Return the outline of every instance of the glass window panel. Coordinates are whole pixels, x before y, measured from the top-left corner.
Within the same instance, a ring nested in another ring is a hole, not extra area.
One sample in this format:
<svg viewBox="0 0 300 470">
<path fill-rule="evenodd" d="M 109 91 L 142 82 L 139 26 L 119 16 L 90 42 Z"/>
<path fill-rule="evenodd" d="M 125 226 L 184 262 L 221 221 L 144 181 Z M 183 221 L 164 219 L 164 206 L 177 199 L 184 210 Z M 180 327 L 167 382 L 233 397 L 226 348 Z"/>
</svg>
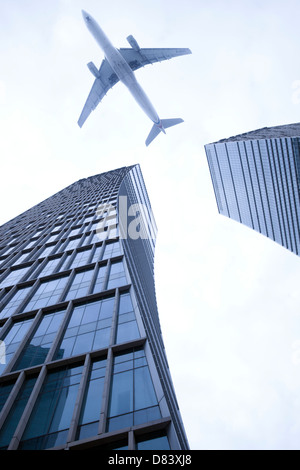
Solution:
<svg viewBox="0 0 300 470">
<path fill-rule="evenodd" d="M 78 298 L 87 294 L 91 281 L 93 274 L 94 270 L 93 268 L 88 270 L 76 273 L 68 292 L 64 300 L 68 300 Z"/>
<path fill-rule="evenodd" d="M 81 353 L 86 352 L 92 349 L 92 345 L 94 337 L 94 332 L 92 332 L 83 334 L 77 336 L 72 353 L 72 355 L 81 354 Z"/>
<path fill-rule="evenodd" d="M 157 400 L 148 368 L 149 367 L 143 367 L 135 369 L 134 380 L 135 393 L 134 395 L 135 401 L 134 405 L 136 410 L 139 409 L 153 406 L 157 404 Z"/>
<path fill-rule="evenodd" d="M 24 383 L 14 402 L 14 403 L 1 429 L 0 434 L 0 448 L 6 447 L 8 446 L 25 408 L 36 381 L 36 377 L 32 377 L 27 379 Z"/>
<path fill-rule="evenodd" d="M 97 331 L 96 331 L 94 339 L 93 348 L 94 349 L 100 349 L 108 346 L 109 344 L 111 328 L 105 328 Z"/>
<path fill-rule="evenodd" d="M 29 267 L 27 266 L 28 267 L 16 269 L 10 272 L 6 277 L 0 284 L 0 288 L 6 287 L 7 286 L 11 286 L 17 284 L 19 280 L 21 280 L 24 276 L 27 271 L 28 271 Z"/>
<path fill-rule="evenodd" d="M 9 382 L 11 383 L 4 383 L 0 385 L 0 413 L 10 393 L 13 388 L 14 384 L 14 382 Z"/>
<path fill-rule="evenodd" d="M 114 297 L 93 302 L 89 302 L 84 305 L 81 305 L 74 308 L 69 323 L 58 351 L 57 352 L 57 357 L 66 357 L 69 355 L 76 354 L 106 347 L 109 343 L 114 302 Z"/>
<path fill-rule="evenodd" d="M 142 437 L 144 436 L 138 437 L 137 435 L 136 442 L 137 450 L 170 450 L 170 447 L 167 436 L 161 433 L 153 433 L 153 435 L 147 435 L 147 437 Z"/>
<path fill-rule="evenodd" d="M 72 269 L 83 265 L 88 264 L 89 259 L 91 254 L 91 248 L 88 248 L 83 251 L 77 252 L 69 268 Z"/>
<path fill-rule="evenodd" d="M 91 261 L 93 263 L 98 261 L 102 250 L 102 246 L 97 246 L 94 253 L 93 257 Z"/>
<path fill-rule="evenodd" d="M 109 412 L 109 416 L 114 416 L 126 413 L 133 411 L 133 370 L 128 371 L 116 374 L 113 377 L 111 397 L 110 407 Z"/>
<path fill-rule="evenodd" d="M 93 290 L 93 293 L 100 292 L 104 289 L 104 282 L 106 274 L 107 268 L 106 264 L 105 266 L 100 266 L 100 267 L 98 271 L 95 283 Z"/>
<path fill-rule="evenodd" d="M 126 277 L 123 264 L 123 261 L 117 261 L 119 262 L 112 263 L 110 269 L 109 278 L 108 282 L 107 289 L 109 289 L 122 286 L 122 285 L 126 285 L 127 283 Z"/>
<path fill-rule="evenodd" d="M 59 443 L 64 443 L 73 413 L 81 377 L 82 366 L 75 366 L 68 369 L 67 368 L 57 371 L 50 371 L 45 381 L 27 425 L 19 448 L 37 448 L 37 439 L 42 439 L 43 444 L 38 446 L 38 448 L 45 448 L 53 445 L 53 441 L 57 444 L 57 436 L 59 439 Z M 50 441 L 44 438 L 51 435 Z M 59 433 L 63 430 L 63 434 Z M 34 440 L 30 442 L 34 437 Z"/>
<path fill-rule="evenodd" d="M 14 323 L 7 334 L 3 339 L 5 346 L 6 351 L 5 358 L 5 363 L 0 365 L 0 375 L 2 374 L 12 358 L 14 354 L 18 348 L 22 340 L 27 333 L 33 321 L 32 317 L 31 319 L 26 320 L 19 322 Z"/>
<path fill-rule="evenodd" d="M 12 370 L 17 370 L 43 363 L 45 361 L 52 343 L 55 337 L 59 327 L 65 314 L 65 310 L 57 312 L 45 315 L 42 319 L 40 325 L 27 345 L 22 352 L 21 356 Z"/>
<path fill-rule="evenodd" d="M 123 323 L 118 325 L 117 332 L 116 343 L 119 343 L 132 340 L 140 337 L 140 336 L 136 321 L 134 319 L 134 321 Z"/>
<path fill-rule="evenodd" d="M 11 316 L 16 310 L 18 308 L 29 292 L 32 286 L 28 286 L 30 287 L 24 287 L 17 290 L 17 291 L 2 310 L 1 310 L 0 314 L 0 318 L 3 318 Z"/>
<path fill-rule="evenodd" d="M 40 273 L 38 273 L 38 277 L 43 277 L 52 274 L 55 270 L 59 263 L 61 259 L 61 257 L 50 260 L 48 260 L 46 264 Z M 35 276 L 36 278 L 36 275 Z"/>
<path fill-rule="evenodd" d="M 148 422 L 155 420 L 160 419 L 161 416 L 160 411 L 158 406 L 152 406 L 154 407 L 150 407 L 137 411 L 134 412 L 134 425 L 142 424 Z"/>
<path fill-rule="evenodd" d="M 84 400 L 82 411 L 79 423 L 84 424 L 96 421 L 98 421 L 100 417 L 101 405 L 102 401 L 102 397 L 104 382 L 104 376 L 90 381 Z"/>
<path fill-rule="evenodd" d="M 120 415 L 116 417 L 109 418 L 108 422 L 107 431 L 111 431 L 121 429 L 127 427 L 129 427 L 133 425 L 133 413 L 129 413 L 121 415 Z"/>
<path fill-rule="evenodd" d="M 57 302 L 61 296 L 68 279 L 68 275 L 63 277 L 57 278 L 49 281 L 45 281 L 41 283 L 37 290 L 23 309 L 23 311 L 28 311 L 44 307 L 53 304 Z"/>
</svg>

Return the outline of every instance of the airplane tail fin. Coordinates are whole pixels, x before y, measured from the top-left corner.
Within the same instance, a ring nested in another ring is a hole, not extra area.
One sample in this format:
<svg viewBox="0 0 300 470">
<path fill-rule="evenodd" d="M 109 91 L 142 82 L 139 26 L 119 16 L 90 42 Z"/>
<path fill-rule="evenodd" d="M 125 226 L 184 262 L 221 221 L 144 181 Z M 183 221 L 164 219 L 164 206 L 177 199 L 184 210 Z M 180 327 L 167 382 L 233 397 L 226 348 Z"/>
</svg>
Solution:
<svg viewBox="0 0 300 470">
<path fill-rule="evenodd" d="M 174 118 L 172 119 L 162 119 L 161 121 L 161 125 L 159 126 L 156 124 L 154 124 L 146 140 L 146 146 L 148 146 L 157 136 L 160 132 L 164 132 L 164 129 L 171 127 L 180 123 L 184 120 L 180 118 Z"/>
</svg>

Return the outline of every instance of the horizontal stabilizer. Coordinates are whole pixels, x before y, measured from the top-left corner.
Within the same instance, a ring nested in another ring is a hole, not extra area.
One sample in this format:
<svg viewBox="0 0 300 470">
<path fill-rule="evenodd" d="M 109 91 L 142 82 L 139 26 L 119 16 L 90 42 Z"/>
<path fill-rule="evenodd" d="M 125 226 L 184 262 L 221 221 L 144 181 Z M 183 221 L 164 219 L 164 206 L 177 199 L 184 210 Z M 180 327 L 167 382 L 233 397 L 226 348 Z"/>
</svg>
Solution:
<svg viewBox="0 0 300 470">
<path fill-rule="evenodd" d="M 163 128 L 165 128 L 165 129 L 173 126 L 183 122 L 183 119 L 179 118 L 175 118 L 171 119 L 165 119 L 161 120 Z"/>
<path fill-rule="evenodd" d="M 160 127 L 156 124 L 154 124 L 146 140 L 146 146 L 148 146 L 157 136 L 162 130 L 163 133 L 165 128 L 168 128 L 183 122 L 183 119 L 179 118 L 175 118 L 171 119 L 165 119 L 161 120 L 161 127 Z"/>
</svg>

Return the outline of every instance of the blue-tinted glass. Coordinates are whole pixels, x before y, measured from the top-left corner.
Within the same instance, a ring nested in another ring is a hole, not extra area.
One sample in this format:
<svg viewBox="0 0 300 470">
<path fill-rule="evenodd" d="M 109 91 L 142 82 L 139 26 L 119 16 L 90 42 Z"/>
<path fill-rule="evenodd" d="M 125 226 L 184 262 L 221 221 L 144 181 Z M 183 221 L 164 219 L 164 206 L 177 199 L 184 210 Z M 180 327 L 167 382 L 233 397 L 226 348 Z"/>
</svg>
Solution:
<svg viewBox="0 0 300 470">
<path fill-rule="evenodd" d="M 117 424 L 127 423 L 126 426 L 132 419 L 134 424 L 139 424 L 157 419 L 161 417 L 156 396 L 144 353 L 143 349 L 140 349 L 135 352 L 115 355 L 111 390 L 107 428 L 110 431 L 116 428 Z M 144 365 L 140 367 L 142 360 Z"/>
<path fill-rule="evenodd" d="M 103 348 L 108 346 L 109 344 L 111 328 L 103 328 L 97 331 L 96 331 L 94 339 L 93 348 L 94 350 Z"/>
<path fill-rule="evenodd" d="M 147 439 L 142 441 L 138 441 L 137 444 L 137 449 L 140 450 L 169 450 L 170 448 L 167 436 L 162 436 L 160 437 L 156 437 Z"/>
<path fill-rule="evenodd" d="M 6 383 L 4 383 L 0 385 L 0 413 L 2 409 L 12 389 L 14 385 L 14 381 L 13 383 L 4 384 Z"/>
<path fill-rule="evenodd" d="M 124 323 L 118 325 L 117 332 L 116 343 L 119 343 L 132 340 L 140 337 L 139 332 L 136 321 L 134 321 L 136 320 Z"/>
<path fill-rule="evenodd" d="M 30 287 L 26 287 L 18 289 L 17 291 L 2 310 L 0 312 L 0 319 L 2 318 L 11 316 L 16 310 L 20 305 L 25 298 L 29 292 L 32 286 L 28 286 Z"/>
<path fill-rule="evenodd" d="M 64 443 L 67 435 L 67 430 L 70 424 L 78 391 L 80 379 L 81 379 L 82 366 L 74 366 L 72 368 L 49 372 L 29 420 L 22 439 L 25 443 L 21 443 L 21 448 L 36 448 L 37 444 L 35 440 L 50 434 L 52 439 L 42 441 L 47 448 L 58 443 Z M 63 434 L 59 433 L 63 430 Z M 34 440 L 30 442 L 34 437 Z"/>
<path fill-rule="evenodd" d="M 114 301 L 114 297 L 110 297 L 112 298 L 105 299 L 102 301 L 101 312 L 101 318 L 104 318 L 111 317 L 113 313 Z"/>
<path fill-rule="evenodd" d="M 118 323 L 117 330 L 116 343 L 119 343 L 132 340 L 140 337 L 138 328 L 133 310 L 130 294 L 128 293 L 123 293 L 120 295 L 119 308 Z"/>
<path fill-rule="evenodd" d="M 148 368 L 149 367 L 143 367 L 135 369 L 134 378 L 135 393 L 134 396 L 135 401 L 134 402 L 134 406 L 135 410 L 143 408 L 150 407 L 157 404 L 157 400 Z"/>
<path fill-rule="evenodd" d="M 110 407 L 109 412 L 109 416 L 114 416 L 126 413 L 133 411 L 133 370 L 128 371 L 116 374 L 113 377 Z"/>
<path fill-rule="evenodd" d="M 31 319 L 26 320 L 19 322 L 14 323 L 4 338 L 5 352 L 5 362 L 0 364 L 0 375 L 2 374 L 9 363 L 20 344 L 20 343 L 26 334 L 30 327 L 33 321 L 32 317 Z"/>
<path fill-rule="evenodd" d="M 3 447 L 8 446 L 21 417 L 27 403 L 36 381 L 36 377 L 33 377 L 26 380 L 21 389 L 1 429 L 0 434 L 0 448 Z"/>
<path fill-rule="evenodd" d="M 69 324 L 65 332 L 64 337 L 57 353 L 57 357 L 67 357 L 68 355 L 77 354 L 101 348 L 108 346 L 109 342 L 114 301 L 114 297 L 94 302 L 89 302 L 85 304 L 74 308 Z"/>
<path fill-rule="evenodd" d="M 105 266 L 101 266 L 98 271 L 95 283 L 93 290 L 93 293 L 100 292 L 104 289 L 104 285 L 103 285 L 107 269 L 107 268 L 106 264 Z"/>
<path fill-rule="evenodd" d="M 100 417 L 101 406 L 104 381 L 104 376 L 90 381 L 83 405 L 83 410 L 80 419 L 80 424 L 84 424 L 96 421 L 98 421 Z"/>
<path fill-rule="evenodd" d="M 11 286 L 17 284 L 19 280 L 21 280 L 24 276 L 27 271 L 28 271 L 29 267 L 27 266 L 28 267 L 16 269 L 10 272 L 6 277 L 0 284 L 0 289 L 7 286 Z"/>
<path fill-rule="evenodd" d="M 50 349 L 52 343 L 55 337 L 59 327 L 65 314 L 65 311 L 61 311 L 50 314 L 45 315 L 42 320 L 38 328 L 29 343 L 25 348 L 16 364 L 12 370 L 18 370 L 35 365 L 40 364 L 44 362 L 47 356 Z"/>
<path fill-rule="evenodd" d="M 161 418 L 161 414 L 159 408 L 159 406 L 152 406 L 154 407 L 150 407 L 140 410 L 134 412 L 134 425 L 142 424 L 151 421 L 156 420 Z"/>
<path fill-rule="evenodd" d="M 56 303 L 59 299 L 68 280 L 68 275 L 60 278 L 54 279 L 46 282 L 42 282 L 35 293 L 30 300 L 23 309 L 23 311 L 28 311 L 40 308 Z"/>
<path fill-rule="evenodd" d="M 84 352 L 86 352 L 92 349 L 92 345 L 94 337 L 94 332 L 89 332 L 91 333 L 80 334 L 82 335 L 77 336 L 72 353 L 72 355 L 80 354 Z"/>
<path fill-rule="evenodd" d="M 133 425 L 133 413 L 128 413 L 126 414 L 120 415 L 115 417 L 109 418 L 108 422 L 107 431 L 111 431 L 124 428 L 129 427 Z"/>
<path fill-rule="evenodd" d="M 123 261 L 119 261 L 111 264 L 109 278 L 107 288 L 108 289 L 123 286 L 121 285 L 126 285 L 127 282 L 126 277 L 124 270 Z"/>
<path fill-rule="evenodd" d="M 77 273 L 76 274 L 65 298 L 65 300 L 68 300 L 80 297 L 86 295 L 88 291 L 92 277 L 93 273 L 93 269 L 89 269 L 89 270 Z"/>
</svg>

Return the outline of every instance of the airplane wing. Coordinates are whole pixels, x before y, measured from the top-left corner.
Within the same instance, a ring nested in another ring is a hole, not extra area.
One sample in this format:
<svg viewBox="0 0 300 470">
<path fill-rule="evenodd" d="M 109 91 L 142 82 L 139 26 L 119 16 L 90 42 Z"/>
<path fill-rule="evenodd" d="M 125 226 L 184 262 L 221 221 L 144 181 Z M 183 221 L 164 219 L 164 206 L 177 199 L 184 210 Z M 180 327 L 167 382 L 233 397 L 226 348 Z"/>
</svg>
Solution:
<svg viewBox="0 0 300 470">
<path fill-rule="evenodd" d="M 119 81 L 119 79 L 110 66 L 106 59 L 102 63 L 99 70 L 99 72 L 92 62 L 88 66 L 93 74 L 96 78 L 89 94 L 78 121 L 78 124 L 81 128 L 84 123 L 90 114 L 97 106 L 108 91 L 111 88 Z"/>
<path fill-rule="evenodd" d="M 132 48 L 120 48 L 119 51 L 130 66 L 133 71 L 137 70 L 137 69 L 146 65 L 170 59 L 174 57 L 185 55 L 191 53 L 190 49 L 186 48 L 140 48 L 136 50 Z"/>
</svg>

